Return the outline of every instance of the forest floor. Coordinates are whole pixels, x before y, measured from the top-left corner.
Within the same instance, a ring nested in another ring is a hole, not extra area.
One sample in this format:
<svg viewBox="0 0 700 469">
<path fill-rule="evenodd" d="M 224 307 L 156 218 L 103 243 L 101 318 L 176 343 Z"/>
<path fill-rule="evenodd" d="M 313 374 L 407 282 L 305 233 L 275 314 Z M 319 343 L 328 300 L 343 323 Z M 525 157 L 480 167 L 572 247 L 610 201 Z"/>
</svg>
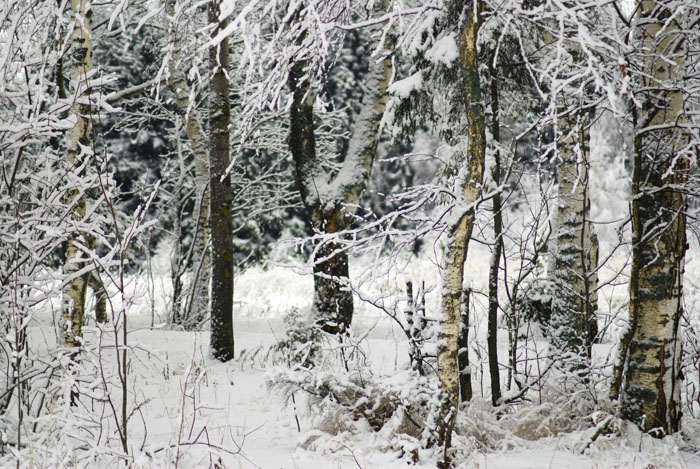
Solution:
<svg viewBox="0 0 700 469">
<path fill-rule="evenodd" d="M 220 455 L 225 467 L 278 469 L 435 467 L 435 454 L 425 454 L 416 465 L 392 448 L 387 437 L 361 426 L 335 434 L 319 430 L 313 409 L 308 408 L 303 396 L 297 395 L 296 404 L 283 402 L 282 397 L 268 390 L 265 379 L 266 371 L 244 359 L 222 364 L 207 357 L 208 334 L 142 330 L 132 333 L 131 346 L 147 348 L 152 357 L 136 370 L 139 392 L 152 399 L 143 411 L 149 428 L 149 444 L 153 448 L 171 445 L 169 461 L 179 460 L 179 467 L 206 467 Z M 504 469 L 549 468 L 700 468 L 700 454 L 696 453 L 678 436 L 658 440 L 644 436 L 633 430 L 627 430 L 621 434 L 600 440 L 582 453 L 571 449 L 582 434 L 559 435 L 528 441 L 521 438 L 502 442 L 502 448 L 474 448 L 458 466 L 464 468 L 500 468 Z M 370 351 L 369 362 L 373 364 L 375 373 L 390 373 L 392 368 L 398 371 L 406 367 L 406 347 L 397 330 L 382 318 L 373 321 L 361 320 L 358 328 L 371 331 L 366 348 Z M 248 320 L 236 323 L 236 346 L 240 351 L 272 345 L 283 326 L 278 320 Z M 202 446 L 182 446 L 177 457 L 177 436 L 184 443 L 209 441 L 235 453 L 228 454 Z M 133 419 L 135 447 L 142 436 L 138 419 Z M 183 398 L 186 380 L 190 382 L 188 396 Z M 201 433 L 206 427 L 208 435 Z"/>
<path fill-rule="evenodd" d="M 222 364 L 208 355 L 209 332 L 170 331 L 164 323 L 169 300 L 166 257 L 154 260 L 154 277 L 131 277 L 126 288 L 129 299 L 129 417 L 128 448 L 134 467 L 215 467 L 276 469 L 436 467 L 437 454 L 427 450 L 411 453 L 410 443 L 387 430 L 374 431 L 367 422 L 349 421 L 347 416 L 330 414 L 298 389 L 292 396 L 270 386 L 270 381 L 282 365 L 268 361 L 270 348 L 284 339 L 287 326 L 283 318 L 291 311 L 308 311 L 313 293 L 313 279 L 298 268 L 274 266 L 250 268 L 236 277 L 234 322 L 236 359 Z M 462 434 L 455 438 L 458 468 L 625 468 L 629 469 L 700 468 L 700 420 L 685 415 L 683 433 L 662 439 L 651 438 L 628 426 L 617 426 L 614 431 L 597 435 L 595 425 L 561 432 L 562 422 L 576 412 L 568 407 L 568 395 L 552 404 L 544 393 L 533 391 L 533 398 L 500 419 L 490 406 L 485 350 L 485 310 L 482 299 L 473 305 L 472 364 L 473 399 L 463 411 Z M 408 345 L 402 330 L 384 313 L 357 299 L 353 332 L 366 374 L 389 381 L 411 393 L 410 385 L 401 382 L 409 369 Z M 86 344 L 94 344 L 85 359 L 106 375 L 116 412 L 104 405 L 101 419 L 86 433 L 100 442 L 96 452 L 120 447 L 113 413 L 118 413 L 121 390 L 115 370 L 114 335 L 107 329 L 97 328 L 92 318 L 84 330 Z M 421 279 L 434 286 L 439 282 L 435 265 L 428 262 L 417 265 L 409 263 L 400 275 L 375 276 L 363 286 L 366 296 L 376 298 L 385 290 L 397 291 L 405 278 Z M 76 446 L 58 440 L 72 437 L 65 435 L 28 440 L 25 463 L 32 461 L 40 467 L 53 467 L 58 459 L 70 466 L 91 467 L 93 455 L 70 453 L 52 459 L 32 444 L 47 446 L 49 440 L 56 448 Z M 54 353 L 57 334 L 52 312 L 47 309 L 33 319 L 30 342 L 39 355 Z M 486 253 L 475 252 L 472 272 L 485 272 Z M 499 333 L 501 363 L 505 362 L 507 334 L 504 326 Z M 609 363 L 612 344 L 603 344 L 594 353 Z M 429 311 L 436 309 L 437 293 L 434 289 L 425 299 Z M 614 306 L 619 291 L 608 292 L 602 308 Z M 474 275 L 472 287 L 485 290 L 483 276 Z M 698 273 L 698 262 L 693 262 L 688 271 Z M 91 407 L 85 415 L 100 414 Z M 94 371 L 91 379 L 103 379 Z M 603 378 L 600 395 L 605 395 Z M 585 421 L 596 422 L 595 415 Z"/>
</svg>

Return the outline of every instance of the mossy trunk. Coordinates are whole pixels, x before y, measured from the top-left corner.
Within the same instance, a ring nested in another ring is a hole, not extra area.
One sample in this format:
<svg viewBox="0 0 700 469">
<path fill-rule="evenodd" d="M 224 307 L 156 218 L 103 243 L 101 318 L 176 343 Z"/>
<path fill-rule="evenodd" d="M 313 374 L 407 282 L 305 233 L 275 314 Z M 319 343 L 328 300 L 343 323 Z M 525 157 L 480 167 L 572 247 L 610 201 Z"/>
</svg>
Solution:
<svg viewBox="0 0 700 469">
<path fill-rule="evenodd" d="M 462 87 L 462 98 L 467 114 L 468 133 L 467 166 L 462 182 L 462 191 L 457 210 L 464 210 L 450 229 L 442 278 L 441 316 L 438 337 L 437 361 L 442 396 L 442 403 L 438 420 L 438 442 L 444 449 L 441 467 L 450 465 L 449 450 L 460 394 L 459 372 L 458 359 L 460 320 L 463 298 L 464 265 L 473 228 L 475 216 L 474 206 L 481 194 L 485 159 L 485 119 L 482 94 L 478 68 L 477 39 L 480 24 L 478 16 L 482 5 L 478 2 L 475 9 L 468 5 L 463 9 L 464 21 L 459 40 L 460 64 L 463 82 Z"/>
<path fill-rule="evenodd" d="M 94 271 L 87 274 L 87 286 L 91 288 L 95 297 L 95 314 L 96 322 L 102 324 L 107 323 L 109 319 L 107 311 L 107 292 L 96 271 Z"/>
<path fill-rule="evenodd" d="M 682 311 L 682 282 L 686 245 L 685 220 L 686 198 L 683 187 L 687 179 L 688 165 L 692 152 L 688 148 L 688 133 L 680 126 L 687 120 L 683 113 L 683 97 L 679 83 L 683 78 L 683 42 L 681 29 L 665 2 L 647 0 L 640 5 L 637 23 L 639 47 L 634 57 L 642 71 L 635 85 L 635 99 L 640 105 L 635 111 L 635 159 L 632 208 L 633 252 L 630 285 L 630 326 L 622 342 L 612 390 L 613 398 L 617 397 L 617 387 L 622 376 L 620 411 L 622 417 L 633 422 L 646 432 L 656 431 L 659 436 L 679 431 L 680 411 L 681 342 L 679 327 Z"/>
<path fill-rule="evenodd" d="M 219 44 L 210 48 L 209 57 L 212 73 L 209 106 L 209 123 L 210 129 L 209 152 L 210 182 L 210 228 L 212 244 L 211 256 L 212 260 L 211 321 L 211 347 L 213 356 L 221 361 L 228 361 L 234 357 L 233 315 L 233 278 L 234 272 L 232 226 L 232 191 L 230 174 L 227 170 L 230 163 L 230 138 L 229 133 L 230 113 L 228 71 L 229 63 L 229 52 L 228 39 L 224 38 Z M 226 21 L 219 21 L 220 0 L 213 0 L 208 5 L 209 23 L 216 25 L 211 34 L 214 38 L 226 25 Z"/>
<path fill-rule="evenodd" d="M 330 242 L 321 245 L 315 255 L 314 268 L 314 310 L 317 314 L 316 323 L 326 332 L 334 334 L 344 331 L 351 324 L 353 312 L 353 296 L 346 282 L 349 277 L 349 268 L 347 251 L 342 250 L 342 246 L 337 243 Z"/>
</svg>

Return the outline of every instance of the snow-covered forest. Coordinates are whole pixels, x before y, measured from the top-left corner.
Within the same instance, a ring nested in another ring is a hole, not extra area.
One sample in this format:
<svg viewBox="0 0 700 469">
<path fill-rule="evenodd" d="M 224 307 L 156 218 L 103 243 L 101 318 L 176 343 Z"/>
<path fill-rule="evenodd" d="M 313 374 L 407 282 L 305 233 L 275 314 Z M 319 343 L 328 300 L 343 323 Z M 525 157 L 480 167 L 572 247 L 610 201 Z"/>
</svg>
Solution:
<svg viewBox="0 0 700 469">
<path fill-rule="evenodd" d="M 700 0 L 0 0 L 0 467 L 427 468 L 700 468 L 700 15 Z"/>
</svg>

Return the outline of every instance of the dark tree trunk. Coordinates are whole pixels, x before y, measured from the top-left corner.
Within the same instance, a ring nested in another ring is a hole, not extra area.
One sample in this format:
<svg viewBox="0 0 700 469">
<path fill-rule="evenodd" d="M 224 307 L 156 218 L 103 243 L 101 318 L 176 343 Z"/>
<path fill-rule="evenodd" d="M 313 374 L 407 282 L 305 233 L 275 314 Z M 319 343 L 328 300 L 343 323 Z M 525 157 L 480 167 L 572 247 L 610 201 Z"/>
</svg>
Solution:
<svg viewBox="0 0 700 469">
<path fill-rule="evenodd" d="M 315 256 L 314 271 L 314 310 L 322 314 L 316 318 L 318 325 L 326 332 L 335 334 L 343 331 L 351 324 L 353 313 L 353 302 L 352 293 L 348 288 L 345 281 L 349 278 L 348 266 L 348 256 L 346 251 L 341 251 L 338 243 L 324 243 L 319 249 Z"/>
<path fill-rule="evenodd" d="M 227 171 L 230 161 L 229 127 L 230 121 L 229 84 L 226 72 L 229 64 L 228 41 L 225 37 L 219 45 L 210 48 L 210 64 L 212 72 L 209 112 L 210 140 L 209 146 L 210 166 L 210 228 L 212 244 L 211 339 L 211 347 L 214 357 L 222 361 L 228 361 L 234 357 L 233 317 L 233 266 L 232 213 L 232 192 L 230 175 Z M 214 0 L 209 3 L 209 22 L 217 24 L 212 33 L 213 38 L 227 25 L 225 21 L 219 21 L 220 0 Z"/>
<path fill-rule="evenodd" d="M 499 302 L 498 297 L 498 276 L 501 256 L 502 238 L 502 229 L 501 198 L 498 189 L 500 182 L 500 154 L 497 148 L 494 152 L 494 165 L 492 169 L 492 178 L 497 188 L 492 200 L 492 208 L 494 217 L 493 224 L 495 242 L 492 254 L 489 271 L 489 297 L 487 346 L 488 350 L 490 379 L 491 385 L 492 404 L 496 406 L 500 403 L 501 395 L 497 345 L 497 331 Z M 496 145 L 500 140 L 499 106 L 498 95 L 498 85 L 494 70 L 492 68 L 491 85 L 492 136 Z"/>
<path fill-rule="evenodd" d="M 313 94 L 305 60 L 294 62 L 289 75 L 289 86 L 293 94 L 290 116 L 290 128 L 289 145 L 294 161 L 296 182 L 310 223 L 316 232 L 331 235 L 342 232 L 346 227 L 347 219 L 353 214 L 368 183 L 380 134 L 379 126 L 388 98 L 386 91 L 392 72 L 391 58 L 388 53 L 393 47 L 393 40 L 387 37 L 383 45 L 388 54 L 381 61 L 371 60 L 366 80 L 366 87 L 361 109 L 354 126 L 347 153 L 338 177 L 331 177 L 322 166 L 316 151 L 315 130 L 313 119 Z M 351 325 L 353 313 L 353 297 L 349 287 L 348 266 L 348 253 L 340 249 L 339 241 L 322 241 L 313 259 L 315 276 L 314 311 L 317 323 L 327 332 L 338 333 L 346 331 Z M 376 6 L 382 12 L 387 10 L 389 2 L 385 0 Z M 305 33 L 297 41 L 302 44 Z M 302 10 L 298 15 L 307 13 Z"/>
<path fill-rule="evenodd" d="M 86 274 L 88 287 L 92 289 L 95 296 L 95 315 L 97 323 L 107 323 L 109 319 L 107 312 L 107 292 L 96 271 L 93 271 Z"/>
<path fill-rule="evenodd" d="M 461 402 L 467 402 L 471 400 L 473 393 L 471 379 L 471 371 L 469 359 L 468 336 L 470 324 L 469 321 L 470 299 L 471 290 L 466 290 L 463 294 L 463 308 L 461 312 L 459 338 L 458 337 L 459 346 L 458 357 L 460 392 Z"/>
</svg>

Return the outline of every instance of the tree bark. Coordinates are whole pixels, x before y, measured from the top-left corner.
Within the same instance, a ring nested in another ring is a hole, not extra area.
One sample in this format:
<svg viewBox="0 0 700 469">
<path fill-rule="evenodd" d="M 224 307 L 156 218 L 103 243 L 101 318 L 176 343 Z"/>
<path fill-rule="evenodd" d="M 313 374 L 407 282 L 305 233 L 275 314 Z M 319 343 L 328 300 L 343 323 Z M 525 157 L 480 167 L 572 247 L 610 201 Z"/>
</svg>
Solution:
<svg viewBox="0 0 700 469">
<path fill-rule="evenodd" d="M 469 321 L 470 289 L 466 289 L 463 293 L 463 307 L 461 313 L 460 324 L 458 360 L 459 372 L 459 376 L 460 398 L 462 402 L 470 401 L 473 393 L 471 379 L 471 369 L 469 359 L 469 342 L 468 335 L 470 326 Z"/>
<path fill-rule="evenodd" d="M 96 271 L 85 274 L 87 279 L 87 286 L 91 288 L 95 297 L 95 314 L 96 322 L 102 324 L 107 323 L 109 319 L 107 312 L 107 292 Z"/>
<path fill-rule="evenodd" d="M 183 291 L 176 300 L 174 306 L 177 310 L 174 316 L 179 324 L 187 328 L 196 328 L 205 320 L 208 309 L 211 261 L 209 250 L 210 237 L 209 230 L 210 197 L 209 190 L 209 151 L 204 130 L 198 113 L 191 100 L 191 90 L 183 70 L 179 51 L 183 46 L 181 38 L 175 30 L 175 52 L 171 67 L 171 74 L 168 81 L 176 97 L 177 104 L 183 118 L 186 134 L 189 139 L 194 160 L 196 193 L 197 223 L 194 235 L 194 248 L 191 286 L 188 293 Z M 167 1 L 166 7 L 171 18 L 175 15 L 175 1 Z"/>
<path fill-rule="evenodd" d="M 464 272 L 464 265 L 467 255 L 468 244 L 472 234 L 475 215 L 475 205 L 481 194 L 485 157 L 485 120 L 482 95 L 478 68 L 477 39 L 480 23 L 478 15 L 482 6 L 478 2 L 475 9 L 468 5 L 464 9 L 465 21 L 460 34 L 459 47 L 461 72 L 464 80 L 462 98 L 467 112 L 468 138 L 467 156 L 468 160 L 466 174 L 462 182 L 462 192 L 458 209 L 463 211 L 450 229 L 442 280 L 443 286 L 441 304 L 442 315 L 438 337 L 438 371 L 443 399 L 438 422 L 438 443 L 444 447 L 444 456 L 441 465 L 446 468 L 449 464 L 449 450 L 460 394 L 458 357 L 460 320 Z"/>
<path fill-rule="evenodd" d="M 379 126 L 388 98 L 386 91 L 393 72 L 390 52 L 393 48 L 393 40 L 387 36 L 384 44 L 386 57 L 379 61 L 371 60 L 366 80 L 366 89 L 359 114 L 349 143 L 347 155 L 338 174 L 331 178 L 322 168 L 316 150 L 313 116 L 313 95 L 309 78 L 306 74 L 307 63 L 303 61 L 296 62 L 290 70 L 289 85 L 293 94 L 290 115 L 290 130 L 289 145 L 293 156 L 297 185 L 310 222 L 316 232 L 328 234 L 341 233 L 347 226 L 349 217 L 353 214 L 368 183 L 380 135 Z M 348 254 L 337 241 L 324 242 L 317 249 L 314 256 L 314 312 L 317 324 L 324 330 L 331 333 L 345 332 L 351 325 L 353 313 L 353 296 L 348 284 Z M 381 6 L 385 11 L 389 3 L 384 1 Z"/>
<path fill-rule="evenodd" d="M 683 33 L 669 6 L 669 2 L 646 0 L 641 3 L 638 15 L 637 28 L 640 45 L 636 59 L 642 73 L 634 91 L 636 100 L 640 105 L 635 111 L 635 158 L 632 207 L 633 252 L 630 285 L 630 326 L 622 342 L 612 390 L 613 398 L 617 397 L 616 385 L 623 376 L 620 415 L 633 422 L 646 432 L 655 431 L 660 435 L 672 433 L 679 430 L 681 413 L 679 407 L 680 391 L 681 339 L 679 335 L 679 324 L 682 313 L 682 280 L 686 247 L 685 220 L 686 197 L 683 191 L 692 151 L 688 149 L 688 134 L 679 124 L 684 123 L 682 88 L 678 85 L 683 76 Z"/>
<path fill-rule="evenodd" d="M 500 153 L 497 147 L 494 152 L 494 165 L 492 169 L 492 178 L 496 188 L 492 201 L 494 240 L 494 245 L 489 268 L 489 287 L 488 334 L 487 341 L 492 401 L 492 405 L 496 406 L 500 404 L 501 397 L 500 378 L 497 343 L 499 302 L 498 297 L 498 277 L 502 248 L 502 204 L 499 190 L 501 173 Z M 495 69 L 491 68 L 491 98 L 492 122 L 491 131 L 494 143 L 499 145 L 500 141 L 499 102 L 498 82 Z"/>
<path fill-rule="evenodd" d="M 219 44 L 210 48 L 209 57 L 212 72 L 209 111 L 210 138 L 209 145 L 210 191 L 210 225 L 212 244 L 212 266 L 211 321 L 211 348 L 214 357 L 221 361 L 228 361 L 234 357 L 233 315 L 233 277 L 232 198 L 231 178 L 228 169 L 230 162 L 230 139 L 229 135 L 230 113 L 228 72 L 229 62 L 229 52 L 228 39 L 224 38 Z M 220 21 L 219 16 L 221 0 L 212 0 L 208 6 L 209 22 L 215 26 L 211 34 L 212 39 L 226 27 L 226 21 Z"/>
<path fill-rule="evenodd" d="M 89 0 L 71 0 L 71 8 L 75 23 L 72 35 L 71 53 L 73 57 L 71 84 L 74 91 L 74 102 L 69 113 L 76 118 L 76 123 L 67 133 L 67 160 L 72 169 L 83 175 L 89 159 L 93 156 L 93 141 L 90 105 L 78 103 L 90 94 L 88 79 L 93 67 L 91 34 L 92 30 L 91 20 L 92 14 Z M 64 242 L 64 275 L 69 279 L 63 290 L 62 319 L 63 324 L 62 337 L 62 345 L 69 347 L 80 347 L 82 340 L 82 327 L 85 311 L 85 302 L 88 279 L 85 274 L 77 276 L 78 272 L 83 269 L 88 261 L 80 247 L 89 245 L 88 241 L 83 233 L 75 232 Z M 67 190 L 66 202 L 71 208 L 70 218 L 77 224 L 81 224 L 86 214 L 86 198 L 83 187 Z"/>
<path fill-rule="evenodd" d="M 557 231 L 554 276 L 555 293 L 552 303 L 552 317 L 553 341 L 557 357 L 564 369 L 581 374 L 584 380 L 590 364 L 592 346 L 597 333 L 596 309 L 597 267 L 597 241 L 590 222 L 590 202 L 588 188 L 590 125 L 590 110 L 578 109 L 571 115 L 559 118 L 558 125 L 561 136 L 557 147 L 560 160 L 558 167 Z"/>
</svg>

